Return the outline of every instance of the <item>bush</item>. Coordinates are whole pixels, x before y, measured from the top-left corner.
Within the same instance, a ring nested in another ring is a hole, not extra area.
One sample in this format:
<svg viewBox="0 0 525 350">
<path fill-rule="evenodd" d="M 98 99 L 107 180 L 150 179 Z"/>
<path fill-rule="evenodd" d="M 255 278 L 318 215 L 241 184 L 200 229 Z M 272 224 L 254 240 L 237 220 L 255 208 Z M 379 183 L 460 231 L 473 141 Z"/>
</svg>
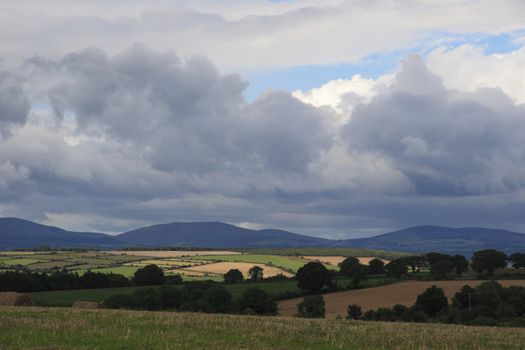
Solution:
<svg viewBox="0 0 525 350">
<path fill-rule="evenodd" d="M 183 279 L 181 275 L 177 274 L 176 275 L 172 275 L 168 276 L 165 277 L 165 284 L 172 285 L 178 285 L 183 283 Z"/>
<path fill-rule="evenodd" d="M 245 312 L 249 308 L 253 313 L 261 315 L 275 315 L 277 312 L 277 304 L 272 296 L 263 290 L 257 287 L 253 287 L 246 290 L 243 294 L 239 302 L 241 311 Z"/>
<path fill-rule="evenodd" d="M 182 295 L 181 291 L 175 288 L 167 286 L 163 286 L 159 288 L 159 289 L 162 306 L 163 309 L 177 309 L 181 307 L 182 301 Z"/>
<path fill-rule="evenodd" d="M 158 265 L 151 264 L 137 270 L 134 275 L 133 281 L 136 286 L 161 285 L 165 283 L 165 277 L 162 269 L 157 266 Z"/>
<path fill-rule="evenodd" d="M 103 300 L 102 305 L 103 308 L 116 309 L 130 309 L 135 307 L 132 295 L 115 294 Z"/>
<path fill-rule="evenodd" d="M 155 288 L 142 288 L 137 290 L 133 293 L 132 298 L 133 308 L 152 311 L 161 310 L 163 306 L 161 294 L 159 290 Z"/>
<path fill-rule="evenodd" d="M 355 320 L 360 319 L 363 314 L 362 311 L 361 307 L 355 304 L 349 304 L 347 308 L 347 319 L 353 319 Z"/>
<path fill-rule="evenodd" d="M 485 316 L 479 316 L 470 322 L 469 324 L 475 326 L 496 326 L 498 325 L 498 321 L 495 319 L 491 317 Z"/>
<path fill-rule="evenodd" d="M 300 317 L 311 318 L 324 318 L 325 314 L 325 303 L 324 298 L 320 295 L 315 295 L 311 296 L 306 296 L 301 303 L 297 305 L 298 314 Z"/>
</svg>

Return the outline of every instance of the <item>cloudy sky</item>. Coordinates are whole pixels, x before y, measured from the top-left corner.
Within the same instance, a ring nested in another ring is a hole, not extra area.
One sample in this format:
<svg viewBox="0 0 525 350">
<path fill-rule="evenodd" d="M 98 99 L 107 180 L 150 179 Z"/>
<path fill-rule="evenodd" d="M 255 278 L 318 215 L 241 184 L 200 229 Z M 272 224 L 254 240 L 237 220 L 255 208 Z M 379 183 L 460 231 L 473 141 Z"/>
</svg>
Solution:
<svg viewBox="0 0 525 350">
<path fill-rule="evenodd" d="M 0 216 L 14 216 L 71 229 L 116 233 L 148 224 L 176 221 L 222 221 L 251 228 L 280 228 L 330 238 L 362 237 L 420 224 L 497 227 L 525 232 L 525 2 L 521 0 L 281 0 L 151 0 L 31 1 L 0 1 Z"/>
</svg>

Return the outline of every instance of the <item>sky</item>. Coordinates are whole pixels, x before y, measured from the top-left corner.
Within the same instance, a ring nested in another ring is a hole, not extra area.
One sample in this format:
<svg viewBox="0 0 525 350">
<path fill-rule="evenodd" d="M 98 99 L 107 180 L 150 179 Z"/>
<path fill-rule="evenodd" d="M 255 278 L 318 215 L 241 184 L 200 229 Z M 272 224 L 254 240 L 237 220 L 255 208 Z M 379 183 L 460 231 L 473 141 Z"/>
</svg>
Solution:
<svg viewBox="0 0 525 350">
<path fill-rule="evenodd" d="M 0 217 L 14 216 L 72 230 L 115 234 L 146 225 L 179 221 L 222 221 L 248 228 L 279 228 L 305 234 L 336 239 L 369 236 L 417 225 L 470 226 L 495 227 L 525 232 L 525 5 L 522 0 L 282 0 L 152 0 L 32 1 L 0 2 Z"/>
</svg>

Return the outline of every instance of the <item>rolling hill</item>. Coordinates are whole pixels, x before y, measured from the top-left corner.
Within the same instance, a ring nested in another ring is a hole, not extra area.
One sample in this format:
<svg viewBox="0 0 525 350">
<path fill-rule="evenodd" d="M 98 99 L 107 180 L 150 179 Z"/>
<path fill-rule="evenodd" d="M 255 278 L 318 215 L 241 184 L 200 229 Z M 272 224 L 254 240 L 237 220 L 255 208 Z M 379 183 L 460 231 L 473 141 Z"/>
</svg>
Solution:
<svg viewBox="0 0 525 350">
<path fill-rule="evenodd" d="M 247 229 L 219 222 L 177 222 L 173 223 L 154 225 L 127 232 L 117 236 L 120 241 L 143 246 L 167 246 L 190 247 L 227 248 L 253 248 L 264 247 L 268 248 L 283 247 L 313 247 L 330 245 L 331 240 L 301 235 L 281 230 L 268 229 L 256 230 Z"/>
<path fill-rule="evenodd" d="M 463 228 L 453 228 L 437 226 L 417 226 L 385 234 L 367 238 L 343 240 L 336 243 L 337 246 L 376 249 L 409 252 L 428 252 L 433 251 L 470 256 L 474 251 L 492 248 L 510 253 L 520 251 L 525 251 L 525 234 L 513 232 L 505 230 L 469 227 Z"/>
<path fill-rule="evenodd" d="M 372 237 L 356 239 L 332 240 L 298 234 L 286 231 L 273 229 L 253 230 L 219 222 L 178 222 L 148 226 L 114 236 L 98 233 L 73 232 L 54 227 L 42 225 L 28 221 L 14 218 L 0 218 L 0 250 L 49 246 L 56 248 L 77 247 L 96 249 L 113 249 L 125 246 L 152 247 L 166 246 L 177 247 L 216 248 L 225 249 L 264 248 L 331 247 L 345 247 L 420 253 L 432 251 L 470 256 L 476 250 L 492 248 L 510 253 L 525 250 L 525 235 L 505 230 L 482 228 L 452 228 L 437 226 L 418 226 Z"/>
<path fill-rule="evenodd" d="M 52 226 L 47 226 L 16 218 L 0 218 L 0 249 L 5 250 L 9 250 L 21 248 L 31 248 L 45 246 L 49 246 L 55 248 L 74 248 L 111 249 L 124 245 L 112 236 L 100 233 L 71 232 Z"/>
</svg>

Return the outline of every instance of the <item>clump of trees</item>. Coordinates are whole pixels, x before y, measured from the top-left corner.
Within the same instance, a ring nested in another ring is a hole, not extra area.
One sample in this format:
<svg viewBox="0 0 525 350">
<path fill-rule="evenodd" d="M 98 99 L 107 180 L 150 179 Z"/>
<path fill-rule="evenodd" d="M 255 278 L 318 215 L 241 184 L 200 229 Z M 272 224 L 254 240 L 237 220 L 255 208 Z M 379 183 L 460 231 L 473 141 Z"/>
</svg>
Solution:
<svg viewBox="0 0 525 350">
<path fill-rule="evenodd" d="M 275 315 L 277 312 L 277 304 L 273 296 L 259 288 L 250 288 L 245 291 L 238 302 L 234 302 L 231 294 L 222 286 L 216 283 L 196 282 L 186 283 L 183 288 L 178 288 L 170 286 L 162 286 L 158 288 L 147 287 L 138 289 L 131 294 L 121 294 L 113 295 L 105 299 L 102 304 L 104 308 L 118 309 L 155 310 L 171 310 L 197 312 L 212 313 L 237 313 L 267 315 Z"/>
<path fill-rule="evenodd" d="M 325 318 L 325 302 L 323 296 L 319 295 L 312 295 L 310 296 L 306 296 L 301 303 L 300 302 L 297 306 L 298 313 L 297 316 L 307 318 Z"/>
<path fill-rule="evenodd" d="M 309 293 L 316 293 L 327 287 L 330 288 L 332 285 L 332 274 L 326 268 L 322 263 L 316 261 L 314 262 L 310 262 L 306 264 L 302 267 L 297 270 L 296 276 L 297 284 L 300 289 L 304 290 Z"/>
<path fill-rule="evenodd" d="M 454 295 L 450 304 L 442 288 L 434 285 L 418 296 L 415 304 L 409 307 L 397 305 L 391 308 L 380 308 L 376 310 L 369 310 L 363 314 L 359 314 L 360 310 L 357 305 L 349 305 L 347 310 L 348 318 L 355 319 L 383 321 L 426 322 L 435 322 L 457 324 L 495 326 L 525 326 L 525 288 L 514 286 L 506 288 L 494 281 L 480 283 L 476 288 L 466 285 Z"/>
<path fill-rule="evenodd" d="M 71 273 L 64 270 L 62 271 L 56 271 L 49 273 L 42 273 L 26 271 L 10 271 L 0 272 L 0 292 L 10 291 L 23 292 L 51 291 L 56 290 L 86 289 L 130 286 L 130 280 L 124 276 L 119 274 L 107 274 L 89 271 L 80 276 L 76 273 Z"/>
</svg>

